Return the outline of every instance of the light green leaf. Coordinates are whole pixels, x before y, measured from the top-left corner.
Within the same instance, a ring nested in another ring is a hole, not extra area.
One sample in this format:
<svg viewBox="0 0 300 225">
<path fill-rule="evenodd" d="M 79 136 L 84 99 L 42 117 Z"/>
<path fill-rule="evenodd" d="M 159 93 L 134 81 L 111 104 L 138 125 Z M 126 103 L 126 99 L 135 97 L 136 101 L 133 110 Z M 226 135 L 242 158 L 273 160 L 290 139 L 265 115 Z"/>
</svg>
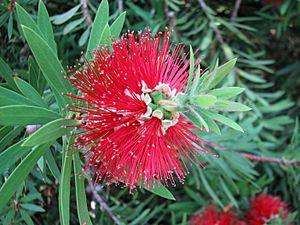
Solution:
<svg viewBox="0 0 300 225">
<path fill-rule="evenodd" d="M 90 219 L 89 212 L 87 207 L 87 203 L 85 187 L 84 182 L 85 177 L 83 176 L 82 175 L 81 165 L 80 163 L 79 152 L 73 154 L 74 171 L 75 175 L 75 179 L 76 197 L 77 211 L 78 217 L 80 224 L 83 224 L 92 225 L 92 223 Z"/>
<path fill-rule="evenodd" d="M 114 21 L 110 27 L 111 32 L 111 36 L 116 39 L 118 38 L 121 32 L 125 21 L 126 13 L 127 12 L 123 12 L 123 13 L 119 15 L 117 19 Z"/>
<path fill-rule="evenodd" d="M 208 87 L 208 90 L 211 89 L 220 83 L 225 77 L 227 75 L 230 73 L 236 63 L 237 59 L 238 58 L 235 58 L 231 60 L 219 67 L 218 67 L 216 72 L 215 75 L 210 77 L 211 81 Z"/>
<path fill-rule="evenodd" d="M 64 119 L 61 118 L 50 122 L 46 124 L 27 138 L 27 139 L 23 144 L 23 146 L 32 146 L 42 144 L 48 142 L 52 142 L 56 140 L 58 138 L 69 133 L 69 132 L 75 128 L 71 127 L 67 128 L 69 126 L 73 126 L 79 124 L 79 121 Z"/>
<path fill-rule="evenodd" d="M 73 30 L 78 26 L 84 22 L 85 18 L 84 17 L 79 19 L 78 19 L 71 22 L 64 27 L 63 31 L 63 35 L 65 35 L 69 33 Z"/>
<path fill-rule="evenodd" d="M 38 7 L 38 11 L 37 24 L 46 41 L 54 52 L 56 53 L 57 51 L 56 45 L 55 41 L 52 27 L 48 13 L 46 8 L 42 0 L 40 0 L 39 3 Z M 24 24 L 25 26 L 27 25 L 25 24 Z"/>
<path fill-rule="evenodd" d="M 210 90 L 208 93 L 215 96 L 220 99 L 229 99 L 234 97 L 238 95 L 244 91 L 245 90 L 244 88 L 236 87 L 223 87 L 225 88 L 221 88 Z"/>
<path fill-rule="evenodd" d="M 110 29 L 108 24 L 106 24 L 104 28 L 101 36 L 100 41 L 98 45 L 98 46 L 102 45 L 106 45 L 106 43 L 109 47 L 111 51 L 112 50 L 112 46 L 111 35 Z"/>
<path fill-rule="evenodd" d="M 192 97 L 190 100 L 190 102 L 191 104 L 201 108 L 208 108 L 212 106 L 216 103 L 217 99 L 215 96 L 211 95 L 197 95 L 199 96 Z"/>
<path fill-rule="evenodd" d="M 38 146 L 31 151 L 21 162 L 16 168 L 3 185 L 0 190 L 0 209 L 2 209 L 8 202 L 15 192 L 19 189 L 22 182 L 23 182 L 34 167 L 39 158 L 44 155 L 44 154 L 49 148 L 50 144 L 48 143 L 40 146 Z"/>
<path fill-rule="evenodd" d="M 13 106 L 8 106 L 0 107 L 0 124 L 3 125 L 25 125 L 44 124 L 53 120 L 62 117 L 57 113 L 44 108 L 34 106 L 18 105 L 11 105 Z"/>
<path fill-rule="evenodd" d="M 24 203 L 20 205 L 22 206 L 21 207 L 25 209 L 37 212 L 45 212 L 45 211 L 41 206 L 29 203 Z"/>
<path fill-rule="evenodd" d="M 64 23 L 74 16 L 76 12 L 77 12 L 80 7 L 80 3 L 79 5 L 77 5 L 66 12 L 58 15 L 56 15 L 52 17 L 51 18 L 51 19 L 55 25 L 59 25 Z"/>
<path fill-rule="evenodd" d="M 30 85 L 30 84 L 19 78 L 15 77 L 14 79 L 17 86 L 22 93 L 26 98 L 30 99 L 40 106 L 46 108 L 48 107 L 46 103 L 40 95 L 36 90 L 35 88 Z"/>
<path fill-rule="evenodd" d="M 190 44 L 190 61 L 189 74 L 188 81 L 186 89 L 187 94 L 188 93 L 190 93 L 191 85 L 192 79 L 193 81 L 194 73 L 194 64 L 195 62 L 193 50 Z"/>
<path fill-rule="evenodd" d="M 202 127 L 204 127 L 207 133 L 208 131 L 209 133 L 209 127 L 205 120 L 202 117 L 197 111 L 192 108 L 194 107 L 189 107 L 189 112 L 190 110 L 191 114 L 187 113 L 185 113 L 185 115 L 189 120 L 193 122 L 193 124 L 202 129 Z"/>
<path fill-rule="evenodd" d="M 82 34 L 79 40 L 79 46 L 83 46 L 87 41 L 90 33 L 90 29 L 88 27 Z"/>
<path fill-rule="evenodd" d="M 154 188 L 149 188 L 145 186 L 144 188 L 148 191 L 153 193 L 157 195 L 166 199 L 173 200 L 175 200 L 175 198 L 171 192 L 163 185 L 157 181 L 156 180 L 156 184 Z"/>
<path fill-rule="evenodd" d="M 13 209 L 8 210 L 10 211 L 6 214 L 4 221 L 2 221 L 3 223 L 3 225 L 10 225 L 12 224 L 12 220 L 15 216 L 15 209 L 11 208 Z"/>
<path fill-rule="evenodd" d="M 60 104 L 61 107 L 64 107 L 67 101 L 70 102 L 70 98 L 64 97 L 65 102 L 62 102 L 62 94 L 70 93 L 72 89 L 71 90 L 71 85 L 64 77 L 64 73 L 65 75 L 64 69 L 59 61 L 57 57 L 49 46 L 38 34 L 28 27 L 22 26 L 23 31 L 26 39 L 40 68 L 44 75 L 50 86 L 53 90 L 57 100 Z"/>
<path fill-rule="evenodd" d="M 0 174 L 1 174 L 8 169 L 19 159 L 24 155 L 31 150 L 31 147 L 23 147 L 21 146 L 24 141 L 25 140 L 21 140 L 21 141 L 9 147 L 0 154 Z"/>
<path fill-rule="evenodd" d="M 247 111 L 251 110 L 251 108 L 247 106 L 240 103 L 226 100 L 217 100 L 213 108 L 217 110 L 224 111 L 232 112 L 239 111 Z"/>
<path fill-rule="evenodd" d="M 205 115 L 209 117 L 214 120 L 215 120 L 232 128 L 239 131 L 244 132 L 242 128 L 235 122 L 228 118 L 224 116 L 211 111 L 200 109 L 199 111 Z"/>
<path fill-rule="evenodd" d="M 86 55 L 85 55 L 88 60 L 90 56 L 89 56 L 88 52 L 93 50 L 97 48 L 101 39 L 102 34 L 106 24 L 108 23 L 109 13 L 109 8 L 108 1 L 106 0 L 102 0 L 102 1 L 98 9 L 93 23 L 92 26 L 90 37 L 88 44 Z"/>
</svg>

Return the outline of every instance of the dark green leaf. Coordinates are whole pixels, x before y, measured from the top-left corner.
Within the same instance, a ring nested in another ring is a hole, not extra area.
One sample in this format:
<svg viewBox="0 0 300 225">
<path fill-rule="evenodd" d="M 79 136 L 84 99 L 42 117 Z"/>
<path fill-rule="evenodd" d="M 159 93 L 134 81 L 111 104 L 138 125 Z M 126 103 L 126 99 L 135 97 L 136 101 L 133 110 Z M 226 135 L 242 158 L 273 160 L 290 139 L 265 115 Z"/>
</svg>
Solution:
<svg viewBox="0 0 300 225">
<path fill-rule="evenodd" d="M 79 124 L 79 121 L 63 119 L 61 118 L 50 122 L 46 124 L 27 138 L 27 139 L 23 144 L 23 146 L 32 146 L 42 144 L 48 142 L 52 142 L 56 140 L 58 138 L 69 133 L 70 131 L 74 129 L 72 126 Z"/>
<path fill-rule="evenodd" d="M 18 105 L 11 105 L 13 106 L 8 106 L 0 107 L 0 124 L 3 125 L 28 125 L 43 124 L 52 121 L 52 120 L 60 118 L 61 116 L 57 113 L 44 108 L 34 106 Z"/>
<path fill-rule="evenodd" d="M 4 78 L 7 83 L 9 84 L 10 88 L 15 89 L 13 90 L 18 90 L 18 89 L 14 81 L 12 75 L 13 77 L 13 72 L 6 62 L 0 57 L 0 76 Z M 1 93 L 0 95 L 1 97 Z"/>
<path fill-rule="evenodd" d="M 173 200 L 175 200 L 175 198 L 171 192 L 163 185 L 160 183 L 156 181 L 156 184 L 154 188 L 143 187 L 146 189 L 146 190 L 155 194 L 166 199 Z"/>
<path fill-rule="evenodd" d="M 45 210 L 40 206 L 34 204 L 28 203 L 25 203 L 21 204 L 21 207 L 25 209 L 37 212 L 45 212 Z"/>
<path fill-rule="evenodd" d="M 42 0 L 39 1 L 38 10 L 38 14 L 37 23 L 40 30 L 44 37 L 44 38 L 54 52 L 56 53 L 57 49 L 56 48 L 56 43 L 55 43 L 53 31 L 49 16 L 46 8 Z M 24 24 L 25 26 L 27 25 L 25 24 Z"/>
<path fill-rule="evenodd" d="M 37 105 L 38 107 L 38 104 L 23 96 L 17 93 L 6 88 L 4 88 L 0 86 L 0 106 L 17 105 Z"/>
<path fill-rule="evenodd" d="M 22 182 L 23 182 L 34 167 L 39 158 L 44 155 L 44 154 L 48 149 L 50 145 L 49 143 L 38 146 L 31 151 L 21 162 L 16 168 L 3 185 L 0 190 L 0 209 L 1 209 L 7 204 L 9 200 L 17 190 L 20 186 Z"/>
</svg>

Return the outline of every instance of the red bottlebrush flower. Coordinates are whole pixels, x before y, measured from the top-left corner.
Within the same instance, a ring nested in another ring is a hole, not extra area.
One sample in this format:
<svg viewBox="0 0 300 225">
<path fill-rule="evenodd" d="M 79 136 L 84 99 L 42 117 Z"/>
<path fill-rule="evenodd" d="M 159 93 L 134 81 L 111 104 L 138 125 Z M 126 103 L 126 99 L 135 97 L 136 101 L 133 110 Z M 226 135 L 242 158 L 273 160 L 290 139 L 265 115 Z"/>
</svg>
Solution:
<svg viewBox="0 0 300 225">
<path fill-rule="evenodd" d="M 247 221 L 249 225 L 263 225 L 275 218 L 279 216 L 279 215 L 282 209 L 283 211 L 283 221 L 288 217 L 289 211 L 287 207 L 287 204 L 282 201 L 279 197 L 266 194 L 261 194 L 256 197 L 256 198 L 252 200 L 251 207 L 246 214 Z"/>
<path fill-rule="evenodd" d="M 185 62 L 186 55 L 181 56 L 184 45 L 178 45 L 171 52 L 170 34 L 167 30 L 163 38 L 160 33 L 156 37 L 152 37 L 148 29 L 144 35 L 140 32 L 136 40 L 132 31 L 123 35 L 121 39 L 112 43 L 113 54 L 109 51 L 108 47 L 103 47 L 94 52 L 94 58 L 89 61 L 85 60 L 85 66 L 77 70 L 69 69 L 73 76 L 69 78 L 73 85 L 82 93 L 81 97 L 69 94 L 71 97 L 79 101 L 79 104 L 73 106 L 71 110 L 79 114 L 76 119 L 82 120 L 82 124 L 77 127 L 82 131 L 74 144 L 76 148 L 85 150 L 87 161 L 86 167 L 92 168 L 97 177 L 96 182 L 106 180 L 107 184 L 116 183 L 122 183 L 132 189 L 138 184 L 153 186 L 159 181 L 165 184 L 169 181 L 175 186 L 175 176 L 182 182 L 187 172 L 185 160 L 199 164 L 196 158 L 196 151 L 202 151 L 207 152 L 202 145 L 202 140 L 190 130 L 196 128 L 187 121 L 184 116 L 177 112 L 169 111 L 161 106 L 161 101 L 168 103 L 170 99 L 180 93 L 184 93 L 188 79 L 189 69 L 189 61 Z M 199 60 L 195 63 L 197 67 Z"/>
<path fill-rule="evenodd" d="M 239 221 L 238 217 L 233 214 L 233 213 L 229 211 L 227 212 L 223 212 L 219 213 L 215 208 L 210 206 L 211 207 L 207 207 L 203 213 L 199 214 L 193 215 L 190 220 L 189 225 L 217 225 L 243 225 L 244 223 Z"/>
</svg>

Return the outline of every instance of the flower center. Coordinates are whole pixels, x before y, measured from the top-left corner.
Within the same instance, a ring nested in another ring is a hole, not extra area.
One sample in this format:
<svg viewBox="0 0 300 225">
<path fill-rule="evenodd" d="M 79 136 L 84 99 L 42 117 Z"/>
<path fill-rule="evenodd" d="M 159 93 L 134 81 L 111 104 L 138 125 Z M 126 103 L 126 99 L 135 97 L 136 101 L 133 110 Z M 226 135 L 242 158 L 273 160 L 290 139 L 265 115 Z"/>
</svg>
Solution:
<svg viewBox="0 0 300 225">
<path fill-rule="evenodd" d="M 141 119 L 143 120 L 147 120 L 153 117 L 155 117 L 161 120 L 162 124 L 162 130 L 163 134 L 165 134 L 167 129 L 172 126 L 173 126 L 178 122 L 179 114 L 178 112 L 172 112 L 161 106 L 161 103 L 165 101 L 169 101 L 176 96 L 176 89 L 171 90 L 171 89 L 168 84 L 161 83 L 161 82 L 153 89 L 149 89 L 144 81 L 142 81 L 142 92 L 141 98 L 145 103 L 147 106 L 147 111 L 146 113 L 142 115 Z"/>
</svg>

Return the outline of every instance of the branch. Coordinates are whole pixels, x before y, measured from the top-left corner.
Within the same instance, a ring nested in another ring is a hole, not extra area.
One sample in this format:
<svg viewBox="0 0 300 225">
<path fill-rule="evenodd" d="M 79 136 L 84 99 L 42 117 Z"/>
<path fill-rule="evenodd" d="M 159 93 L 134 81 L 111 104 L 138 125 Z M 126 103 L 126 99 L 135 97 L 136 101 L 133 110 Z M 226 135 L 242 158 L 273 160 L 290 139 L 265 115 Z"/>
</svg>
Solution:
<svg viewBox="0 0 300 225">
<path fill-rule="evenodd" d="M 234 9 L 231 16 L 231 21 L 235 19 L 237 16 L 240 6 L 242 2 L 242 0 L 236 0 L 235 3 Z"/>
<path fill-rule="evenodd" d="M 114 222 L 114 223 L 118 225 L 122 224 L 120 220 L 115 216 L 106 203 L 98 193 L 95 189 L 94 185 L 91 179 L 88 179 L 88 181 L 89 187 L 93 195 L 93 197 L 98 203 L 101 211 L 106 212 Z"/>
<path fill-rule="evenodd" d="M 280 159 L 272 157 L 259 156 L 250 154 L 248 153 L 238 153 L 244 157 L 253 161 L 266 162 L 270 163 L 274 163 L 283 165 L 287 165 L 300 166 L 300 161 L 289 160 L 285 159 Z"/>
<path fill-rule="evenodd" d="M 123 0 L 118 0 L 118 9 L 121 13 L 123 10 Z"/>
<path fill-rule="evenodd" d="M 89 13 L 88 6 L 87 7 L 88 0 L 80 0 L 82 14 L 83 14 L 85 18 L 85 22 L 88 27 L 90 27 L 92 25 L 92 21 L 91 17 Z"/>
<path fill-rule="evenodd" d="M 224 42 L 223 38 L 221 34 L 221 31 L 214 25 L 212 27 L 216 35 L 218 41 L 222 46 L 224 43 Z M 199 0 L 200 5 L 202 9 L 207 16 L 211 21 L 214 20 L 210 17 L 212 16 L 208 14 L 209 9 L 204 0 Z M 211 23 L 213 24 L 215 23 Z"/>
</svg>

